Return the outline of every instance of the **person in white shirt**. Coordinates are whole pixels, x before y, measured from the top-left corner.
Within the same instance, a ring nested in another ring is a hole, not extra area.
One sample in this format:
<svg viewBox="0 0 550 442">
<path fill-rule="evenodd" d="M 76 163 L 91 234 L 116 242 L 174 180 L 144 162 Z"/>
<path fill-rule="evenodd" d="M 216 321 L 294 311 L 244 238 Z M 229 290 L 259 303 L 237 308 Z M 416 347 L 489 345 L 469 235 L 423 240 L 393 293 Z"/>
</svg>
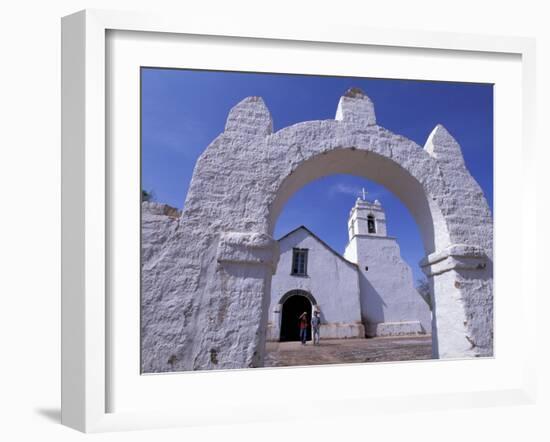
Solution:
<svg viewBox="0 0 550 442">
<path fill-rule="evenodd" d="M 313 338 L 313 344 L 315 345 L 319 345 L 320 343 L 320 322 L 319 312 L 315 310 L 311 323 Z"/>
</svg>

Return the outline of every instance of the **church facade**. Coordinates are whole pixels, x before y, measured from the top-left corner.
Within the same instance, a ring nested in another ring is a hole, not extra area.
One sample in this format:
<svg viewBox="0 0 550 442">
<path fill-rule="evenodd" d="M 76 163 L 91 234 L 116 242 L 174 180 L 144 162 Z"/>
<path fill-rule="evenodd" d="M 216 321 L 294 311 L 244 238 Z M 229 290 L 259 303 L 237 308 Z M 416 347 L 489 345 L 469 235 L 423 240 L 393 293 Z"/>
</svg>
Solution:
<svg viewBox="0 0 550 442">
<path fill-rule="evenodd" d="M 318 311 L 321 319 L 321 339 L 359 338 L 379 336 L 389 336 L 431 334 L 431 310 L 415 288 L 411 269 L 401 257 L 396 239 L 387 235 L 385 213 L 380 201 L 371 202 L 358 198 L 350 212 L 347 226 L 349 239 L 344 254 L 340 255 L 312 232 L 303 225 L 279 239 L 280 257 L 272 282 L 267 332 L 267 339 L 271 341 L 289 341 L 298 339 L 298 318 L 305 310 L 311 318 L 314 311 Z"/>
</svg>

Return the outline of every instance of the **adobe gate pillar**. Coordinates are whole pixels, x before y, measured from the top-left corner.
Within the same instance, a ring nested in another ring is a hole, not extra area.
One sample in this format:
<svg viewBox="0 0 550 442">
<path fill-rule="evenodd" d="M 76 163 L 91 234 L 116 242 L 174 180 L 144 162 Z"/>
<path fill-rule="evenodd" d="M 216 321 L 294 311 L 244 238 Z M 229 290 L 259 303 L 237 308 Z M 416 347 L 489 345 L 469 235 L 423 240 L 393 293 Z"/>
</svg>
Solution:
<svg viewBox="0 0 550 442">
<path fill-rule="evenodd" d="M 439 205 L 450 235 L 450 244 L 435 251 L 424 258 L 420 264 L 423 271 L 429 278 L 432 290 L 432 298 L 434 321 L 434 356 L 447 358 L 454 357 L 493 356 L 493 226 L 491 213 L 481 190 L 466 168 L 460 147 L 450 134 L 441 126 L 437 126 L 428 139 L 424 148 L 437 162 L 445 183 L 445 193 L 448 197 L 442 198 Z"/>
<path fill-rule="evenodd" d="M 303 122 L 273 133 L 270 113 L 260 97 L 249 97 L 233 108 L 229 114 L 224 132 L 211 143 L 197 161 L 179 226 L 167 240 L 161 251 L 144 263 L 142 271 L 142 371 L 147 372 L 255 367 L 263 364 L 271 276 L 276 268 L 278 257 L 277 243 L 271 236 L 276 219 L 287 199 L 297 190 L 312 180 L 334 173 L 348 173 L 372 179 L 387 187 L 405 203 L 419 225 L 428 256 L 422 264 L 432 283 L 434 308 L 434 353 L 442 358 L 492 355 L 492 218 L 481 190 L 465 168 L 459 146 L 443 127 L 437 126 L 424 148 L 377 125 L 373 103 L 359 90 L 350 90 L 339 102 L 335 120 Z"/>
</svg>

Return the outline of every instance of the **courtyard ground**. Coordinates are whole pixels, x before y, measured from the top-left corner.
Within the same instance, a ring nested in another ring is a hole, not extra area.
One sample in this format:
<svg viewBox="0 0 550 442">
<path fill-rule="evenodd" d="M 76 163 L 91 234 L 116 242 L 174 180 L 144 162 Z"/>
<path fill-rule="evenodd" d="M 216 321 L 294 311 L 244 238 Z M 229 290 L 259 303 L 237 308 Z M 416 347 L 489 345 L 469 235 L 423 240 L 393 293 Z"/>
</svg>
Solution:
<svg viewBox="0 0 550 442">
<path fill-rule="evenodd" d="M 394 337 L 361 339 L 321 340 L 320 345 L 314 345 L 309 340 L 305 346 L 298 342 L 268 342 L 266 346 L 267 353 L 264 361 L 265 367 L 279 367 L 288 366 L 334 364 L 397 361 L 420 360 L 431 359 L 431 353 L 432 345 L 430 336 L 415 336 L 413 337 Z"/>
</svg>

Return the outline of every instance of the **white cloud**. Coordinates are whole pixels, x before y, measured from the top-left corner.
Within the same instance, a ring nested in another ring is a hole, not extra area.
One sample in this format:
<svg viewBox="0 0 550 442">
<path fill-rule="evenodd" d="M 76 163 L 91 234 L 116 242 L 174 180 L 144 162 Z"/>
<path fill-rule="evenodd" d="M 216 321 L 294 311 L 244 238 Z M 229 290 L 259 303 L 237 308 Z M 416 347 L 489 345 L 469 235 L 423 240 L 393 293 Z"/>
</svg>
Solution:
<svg viewBox="0 0 550 442">
<path fill-rule="evenodd" d="M 356 197 L 361 195 L 361 190 L 362 189 L 357 186 L 352 186 L 341 183 L 339 183 L 334 185 L 329 188 L 329 194 L 331 197 L 336 195 L 337 194 L 342 194 L 351 195 Z"/>
<path fill-rule="evenodd" d="M 339 194 L 350 195 L 356 198 L 362 196 L 362 187 L 344 184 L 345 183 L 338 183 L 331 186 L 328 191 L 330 197 L 333 197 Z M 381 197 L 384 192 L 371 192 L 366 188 L 367 193 L 365 197 L 369 200 L 373 200 Z"/>
</svg>

